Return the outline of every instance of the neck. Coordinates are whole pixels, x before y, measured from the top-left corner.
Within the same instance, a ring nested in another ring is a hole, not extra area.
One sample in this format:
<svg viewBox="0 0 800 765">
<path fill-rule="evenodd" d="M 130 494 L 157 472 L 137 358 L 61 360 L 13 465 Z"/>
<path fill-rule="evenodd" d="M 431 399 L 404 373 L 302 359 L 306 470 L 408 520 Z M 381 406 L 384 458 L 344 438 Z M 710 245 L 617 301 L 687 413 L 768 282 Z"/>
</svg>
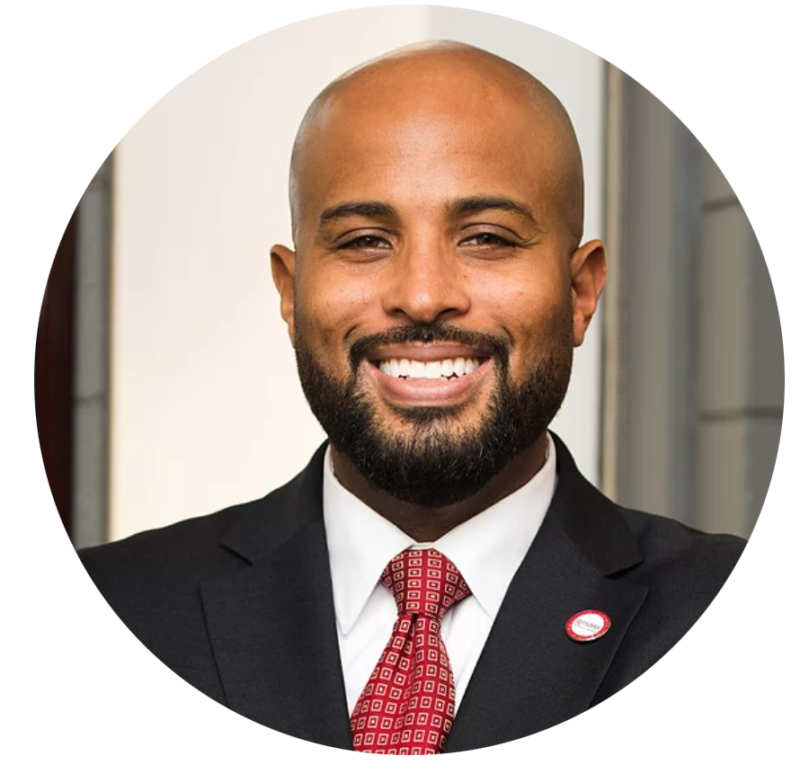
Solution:
<svg viewBox="0 0 800 765">
<path fill-rule="evenodd" d="M 355 467 L 332 446 L 331 451 L 333 468 L 337 478 L 344 487 L 371 508 L 418 542 L 434 542 L 454 528 L 511 494 L 530 480 L 544 466 L 547 443 L 547 434 L 543 433 L 532 446 L 517 456 L 487 484 L 474 495 L 462 501 L 440 508 L 428 508 L 399 500 L 373 487 Z"/>
</svg>

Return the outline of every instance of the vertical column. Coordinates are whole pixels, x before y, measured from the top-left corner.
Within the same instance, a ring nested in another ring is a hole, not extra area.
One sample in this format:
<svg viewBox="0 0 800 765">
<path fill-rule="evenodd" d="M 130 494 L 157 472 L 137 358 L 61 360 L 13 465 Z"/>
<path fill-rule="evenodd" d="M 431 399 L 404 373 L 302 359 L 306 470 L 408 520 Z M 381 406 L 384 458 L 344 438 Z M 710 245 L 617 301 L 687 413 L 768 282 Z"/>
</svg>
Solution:
<svg viewBox="0 0 800 765">
<path fill-rule="evenodd" d="M 697 521 L 705 529 L 749 535 L 764 500 L 775 462 L 783 412 L 783 357 L 780 326 L 775 298 L 766 264 L 752 229 L 735 194 L 710 156 L 703 154 L 703 192 L 700 326 Z"/>
<path fill-rule="evenodd" d="M 78 219 L 75 276 L 75 361 L 73 381 L 73 488 L 72 492 L 73 520 L 72 539 L 77 548 L 106 542 L 108 514 L 108 490 L 109 302 L 109 268 L 110 262 L 112 157 L 109 157 L 92 180 L 80 203 L 76 214 Z"/>
<path fill-rule="evenodd" d="M 694 495 L 696 384 L 696 295 L 699 237 L 699 145 L 678 119 L 656 98 L 630 78 L 624 77 L 624 94 L 620 218 L 615 257 L 618 271 L 608 276 L 616 281 L 618 313 L 618 364 L 615 377 L 608 376 L 605 384 L 620 386 L 616 425 L 616 493 L 620 503 L 691 522 Z"/>
<path fill-rule="evenodd" d="M 616 501 L 619 494 L 619 433 L 624 396 L 621 347 L 622 311 L 622 279 L 621 256 L 623 237 L 625 186 L 624 142 L 626 77 L 622 71 L 611 65 L 607 65 L 605 103 L 606 128 L 605 135 L 605 238 L 608 278 L 603 297 L 604 312 L 602 353 L 603 358 L 600 463 L 600 485 L 607 496 Z"/>
</svg>

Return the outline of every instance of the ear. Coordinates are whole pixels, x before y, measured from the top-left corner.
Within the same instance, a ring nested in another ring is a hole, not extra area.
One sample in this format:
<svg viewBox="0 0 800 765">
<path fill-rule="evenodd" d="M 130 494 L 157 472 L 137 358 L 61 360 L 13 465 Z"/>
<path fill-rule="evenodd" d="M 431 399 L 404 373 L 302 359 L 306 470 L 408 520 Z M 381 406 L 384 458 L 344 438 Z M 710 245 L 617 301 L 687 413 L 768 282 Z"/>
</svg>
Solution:
<svg viewBox="0 0 800 765">
<path fill-rule="evenodd" d="M 576 347 L 583 343 L 588 326 L 597 308 L 598 302 L 606 281 L 606 256 L 603 242 L 595 239 L 584 244 L 574 252 L 570 260 L 570 271 L 573 313 L 573 325 L 574 343 Z"/>
<path fill-rule="evenodd" d="M 292 345 L 294 345 L 294 309 L 295 277 L 295 265 L 296 257 L 295 252 L 282 245 L 274 245 L 270 251 L 272 276 L 280 297 L 280 313 L 287 326 Z"/>
</svg>

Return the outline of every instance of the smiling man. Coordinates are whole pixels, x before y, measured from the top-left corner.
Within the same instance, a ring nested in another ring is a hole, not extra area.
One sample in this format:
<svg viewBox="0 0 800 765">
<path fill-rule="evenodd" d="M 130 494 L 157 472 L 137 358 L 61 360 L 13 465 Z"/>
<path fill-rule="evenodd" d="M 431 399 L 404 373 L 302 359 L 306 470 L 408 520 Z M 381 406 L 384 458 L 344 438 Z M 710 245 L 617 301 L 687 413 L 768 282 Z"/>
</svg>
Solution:
<svg viewBox="0 0 800 765">
<path fill-rule="evenodd" d="M 271 728 L 319 743 L 377 753 L 424 754 L 471 749 L 511 740 L 552 726 L 607 698 L 651 666 L 688 630 L 720 589 L 743 548 L 742 539 L 701 534 L 672 521 L 617 507 L 584 480 L 563 444 L 547 430 L 568 389 L 573 349 L 582 343 L 606 280 L 605 252 L 600 241 L 582 242 L 583 184 L 579 149 L 569 118 L 557 98 L 527 72 L 484 51 L 450 42 L 406 48 L 348 73 L 330 85 L 312 104 L 299 130 L 292 158 L 290 192 L 294 246 L 274 245 L 271 264 L 304 393 L 329 438 L 299 477 L 261 500 L 80 553 L 93 579 L 127 626 L 170 668 L 212 698 Z"/>
<path fill-rule="evenodd" d="M 316 99 L 299 130 L 292 162 L 291 191 L 295 252 L 277 245 L 273 250 L 273 269 L 306 397 L 331 440 L 334 472 L 349 490 L 420 541 L 437 538 L 524 484 L 542 467 L 547 444 L 546 428 L 560 406 L 568 385 L 573 345 L 580 345 L 606 278 L 603 245 L 596 239 L 582 246 L 583 185 L 579 148 L 568 117 L 558 100 L 529 74 L 503 60 L 466 46 L 439 44 L 408 49 L 341 77 Z"/>
</svg>

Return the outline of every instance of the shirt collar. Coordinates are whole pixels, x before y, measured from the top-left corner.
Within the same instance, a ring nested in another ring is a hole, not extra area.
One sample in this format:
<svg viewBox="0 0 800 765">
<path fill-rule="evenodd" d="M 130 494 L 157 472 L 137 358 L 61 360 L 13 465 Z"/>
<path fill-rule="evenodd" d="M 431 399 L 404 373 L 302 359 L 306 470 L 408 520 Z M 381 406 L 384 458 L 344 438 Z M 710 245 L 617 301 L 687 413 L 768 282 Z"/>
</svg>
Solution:
<svg viewBox="0 0 800 765">
<path fill-rule="evenodd" d="M 548 432 L 547 455 L 544 465 L 531 480 L 508 496 L 452 530 L 434 543 L 419 546 L 433 547 L 449 558 L 458 569 L 481 607 L 491 619 L 495 618 L 513 576 L 521 563 L 543 520 L 555 490 L 556 478 L 556 458 L 554 445 Z M 345 636 L 357 621 L 388 562 L 402 551 L 418 543 L 373 510 L 342 486 L 333 472 L 329 447 L 325 456 L 323 482 L 323 514 L 330 560 L 335 610 L 339 628 Z"/>
</svg>

